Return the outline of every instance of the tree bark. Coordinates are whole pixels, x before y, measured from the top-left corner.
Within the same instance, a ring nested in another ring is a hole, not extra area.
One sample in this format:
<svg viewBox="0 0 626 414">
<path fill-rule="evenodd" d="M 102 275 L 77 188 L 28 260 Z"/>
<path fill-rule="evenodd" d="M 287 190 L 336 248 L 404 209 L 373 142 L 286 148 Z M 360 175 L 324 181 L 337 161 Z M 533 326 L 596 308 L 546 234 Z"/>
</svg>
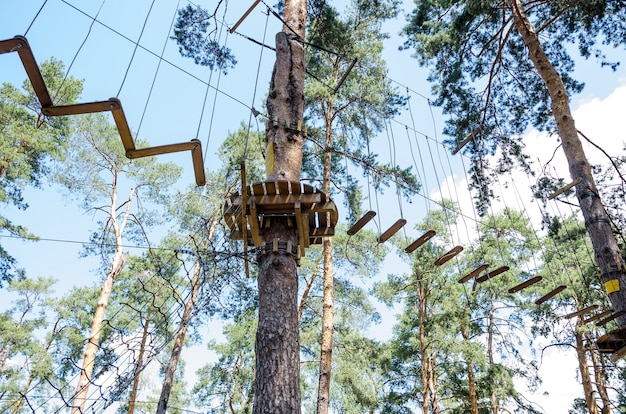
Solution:
<svg viewBox="0 0 626 414">
<path fill-rule="evenodd" d="M 603 356 L 598 353 L 596 349 L 590 348 L 588 351 L 590 356 L 594 373 L 595 385 L 602 402 L 602 406 L 599 411 L 603 414 L 611 414 L 611 403 L 606 386 L 607 383 L 606 368 L 603 362 Z M 584 339 L 589 343 L 593 343 L 589 333 L 590 332 L 584 332 Z M 599 360 L 602 359 L 602 362 Z"/>
<path fill-rule="evenodd" d="M 468 387 L 470 403 L 470 414 L 478 414 L 478 401 L 476 389 L 475 375 L 472 360 L 468 359 L 466 362 L 467 368 L 468 383 Z M 461 327 L 461 333 L 464 340 L 469 341 L 469 337 L 467 333 L 466 326 L 463 324 Z"/>
<path fill-rule="evenodd" d="M 615 238 L 612 231 L 608 215 L 603 206 L 588 162 L 577 131 L 571 112 L 568 95 L 561 77 L 549 60 L 544 51 L 534 28 L 527 18 L 520 0 L 507 0 L 512 11 L 515 23 L 529 51 L 529 55 L 536 69 L 543 80 L 551 98 L 551 105 L 564 152 L 567 159 L 572 180 L 579 178 L 583 179 L 576 187 L 576 193 L 585 222 L 586 227 L 592 243 L 596 261 L 601 271 L 601 280 L 607 288 L 607 293 L 615 311 L 626 311 L 626 276 L 624 264 Z M 626 327 L 626 314 L 616 319 L 620 328 Z"/>
<path fill-rule="evenodd" d="M 317 408 L 317 414 L 326 414 L 329 412 L 330 390 L 332 363 L 332 341 L 334 325 L 334 280 L 333 257 L 333 247 L 332 238 L 328 237 L 323 240 L 322 252 L 323 256 L 323 300 L 322 323 L 322 333 Z M 327 149 L 324 154 L 323 165 L 323 186 L 322 190 L 325 194 L 330 195 L 332 154 L 329 149 L 332 145 L 332 117 L 333 105 L 329 104 L 325 116 L 326 121 L 325 132 L 325 145 Z"/>
<path fill-rule="evenodd" d="M 164 380 L 156 411 L 157 414 L 165 414 L 173 385 L 177 367 L 183 347 L 187 329 L 191 319 L 198 297 L 203 280 L 201 280 L 202 266 L 199 257 L 194 266 L 194 271 L 191 282 L 191 291 L 188 299 L 185 304 L 182 316 L 168 364 L 165 371 Z M 211 240 L 218 223 L 218 220 L 213 220 L 209 226 L 207 240 Z"/>
<path fill-rule="evenodd" d="M 585 348 L 583 335 L 578 329 L 578 325 L 575 329 L 576 349 L 580 374 L 582 383 L 587 407 L 589 414 L 599 414 L 598 408 L 595 401 L 593 389 L 587 358 L 587 351 Z"/>
<path fill-rule="evenodd" d="M 135 366 L 133 385 L 130 395 L 129 400 L 128 410 L 128 414 L 133 414 L 134 412 L 139 386 L 140 374 L 142 370 L 143 358 L 148 335 L 150 319 L 149 317 L 146 317 L 144 324 L 142 336 L 140 345 L 139 354 Z"/>
<path fill-rule="evenodd" d="M 102 285 L 87 344 L 85 349 L 82 367 L 76 393 L 73 400 L 71 414 L 83 413 L 91 378 L 93 372 L 95 359 L 98 348 L 100 336 L 102 331 L 104 318 L 109 299 L 112 291 L 113 284 L 122 270 L 128 257 L 128 253 L 124 253 L 118 249 L 113 258 L 111 267 Z"/>
<path fill-rule="evenodd" d="M 256 373 L 253 414 L 300 413 L 301 398 L 300 387 L 300 354 L 298 312 L 298 279 L 295 256 L 289 252 L 280 250 L 263 255 L 259 259 L 258 289 L 259 319 L 255 345 L 256 363 Z M 304 141 L 302 132 L 304 99 L 305 55 L 303 44 L 299 40 L 304 39 L 306 19 L 306 0 L 286 0 L 284 7 L 285 28 L 276 35 L 276 61 L 272 75 L 267 103 L 268 117 L 266 136 L 266 172 L 268 180 L 280 180 L 299 181 Z M 284 217 L 272 217 L 270 227 L 264 228 L 261 235 L 264 242 L 270 246 L 275 239 L 298 246 L 296 230 Z"/>
</svg>

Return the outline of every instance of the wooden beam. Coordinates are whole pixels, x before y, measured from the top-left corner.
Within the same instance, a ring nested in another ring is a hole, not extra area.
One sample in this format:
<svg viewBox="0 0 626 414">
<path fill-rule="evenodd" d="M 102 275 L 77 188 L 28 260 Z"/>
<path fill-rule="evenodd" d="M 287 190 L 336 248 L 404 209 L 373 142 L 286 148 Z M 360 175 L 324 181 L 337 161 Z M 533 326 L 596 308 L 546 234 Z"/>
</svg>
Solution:
<svg viewBox="0 0 626 414">
<path fill-rule="evenodd" d="M 442 256 L 435 260 L 434 264 L 438 266 L 442 265 L 449 261 L 463 250 L 463 246 L 456 246 Z"/>
<path fill-rule="evenodd" d="M 0 41 L 0 54 L 2 54 L 17 51 L 20 59 L 35 93 L 40 103 L 42 108 L 51 107 L 53 103 L 46 86 L 42 75 L 31 48 L 27 40 L 24 36 L 15 36 L 14 38 Z"/>
<path fill-rule="evenodd" d="M 252 11 L 258 4 L 261 0 L 255 0 L 255 1 L 243 15 L 235 24 L 235 25 L 229 30 L 231 34 L 235 32 L 235 31 L 238 27 Z"/>
<path fill-rule="evenodd" d="M 536 276 L 521 283 L 513 287 L 508 290 L 509 293 L 515 293 L 538 282 L 542 280 L 542 276 Z"/>
<path fill-rule="evenodd" d="M 407 253 L 411 253 L 429 240 L 437 234 L 434 230 L 429 230 L 426 232 L 403 250 Z"/>
<path fill-rule="evenodd" d="M 608 310 L 603 312 L 602 312 L 590 317 L 590 318 L 584 320 L 583 323 L 583 324 L 587 324 L 599 319 L 603 318 L 607 316 L 613 312 L 613 310 Z"/>
<path fill-rule="evenodd" d="M 458 282 L 460 283 L 464 283 L 471 279 L 475 277 L 490 266 L 489 264 L 482 264 L 472 271 L 466 275 L 461 278 Z"/>
<path fill-rule="evenodd" d="M 606 318 L 605 318 L 601 320 L 597 323 L 594 325 L 599 326 L 603 326 L 610 322 L 611 321 L 625 314 L 626 312 L 624 311 L 618 311 L 620 312 L 616 312 Z"/>
<path fill-rule="evenodd" d="M 333 90 L 333 95 L 337 93 L 340 88 L 355 65 L 357 62 L 357 58 L 354 58 L 354 59 L 348 67 Z"/>
<path fill-rule="evenodd" d="M 594 310 L 598 308 L 600 306 L 596 305 L 591 305 L 582 309 L 568 314 L 563 316 L 563 318 L 568 319 L 575 318 L 573 317 L 579 316 Z"/>
<path fill-rule="evenodd" d="M 502 266 L 476 279 L 477 282 L 480 283 L 487 281 L 487 280 L 496 276 L 504 272 L 509 270 L 509 266 Z"/>
<path fill-rule="evenodd" d="M 355 235 L 358 231 L 359 231 L 370 221 L 376 216 L 376 212 L 371 210 L 367 212 L 364 215 L 348 229 L 347 234 L 351 236 Z"/>
<path fill-rule="evenodd" d="M 251 200 L 250 207 L 250 214 L 247 216 L 247 220 L 250 227 L 250 230 L 253 241 L 255 247 L 260 247 L 262 243 L 260 232 L 260 227 L 258 219 L 258 215 L 255 202 Z"/>
<path fill-rule="evenodd" d="M 466 145 L 478 135 L 482 129 L 481 127 L 476 127 L 462 142 L 458 143 L 454 150 L 452 152 L 453 156 L 457 153 Z"/>
<path fill-rule="evenodd" d="M 582 182 L 582 178 L 578 177 L 577 179 L 556 191 L 549 196 L 548 199 L 551 200 L 555 198 L 559 195 L 567 191 L 576 185 Z"/>
<path fill-rule="evenodd" d="M 377 238 L 378 243 L 383 243 L 387 240 L 403 227 L 406 223 L 407 221 L 402 218 L 397 220 L 394 224 L 381 235 Z"/>
<path fill-rule="evenodd" d="M 539 305 L 550 299 L 555 296 L 566 288 L 566 285 L 561 285 L 549 292 L 545 295 L 535 301 L 535 305 Z"/>
</svg>

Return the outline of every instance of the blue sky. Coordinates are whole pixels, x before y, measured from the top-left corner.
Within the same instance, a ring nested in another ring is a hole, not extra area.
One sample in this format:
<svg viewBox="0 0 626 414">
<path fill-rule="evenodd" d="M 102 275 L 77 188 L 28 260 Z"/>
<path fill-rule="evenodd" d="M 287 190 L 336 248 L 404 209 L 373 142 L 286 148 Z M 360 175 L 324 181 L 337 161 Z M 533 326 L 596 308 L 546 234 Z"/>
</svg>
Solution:
<svg viewBox="0 0 626 414">
<path fill-rule="evenodd" d="M 173 41 L 166 41 L 175 11 L 180 3 L 172 0 L 155 2 L 146 21 L 151 2 L 115 0 L 99 1 L 76 1 L 48 0 L 37 18 L 33 20 L 42 3 L 3 0 L 0 6 L 0 38 L 5 39 L 24 34 L 31 23 L 27 37 L 39 63 L 52 56 L 72 65 L 69 75 L 86 80 L 82 102 L 102 100 L 117 96 L 122 102 L 132 130 L 137 131 L 141 123 L 139 135 L 153 145 L 187 141 L 197 137 L 207 149 L 206 169 L 217 169 L 213 154 L 228 132 L 236 130 L 242 121 L 247 122 L 250 113 L 248 107 L 262 108 L 274 59 L 273 52 L 265 48 L 261 60 L 261 47 L 235 34 L 226 36 L 226 30 L 222 27 L 222 37 L 235 54 L 239 64 L 225 76 L 221 76 L 180 57 Z M 15 221 L 24 225 L 46 240 L 35 243 L 3 238 L 2 243 L 20 262 L 30 276 L 46 275 L 60 279 L 59 291 L 77 284 L 93 283 L 94 260 L 78 259 L 79 243 L 88 239 L 89 231 L 96 227 L 96 217 L 67 202 L 53 187 L 26 191 L 30 208 L 24 212 L 9 211 Z M 413 114 L 419 133 L 442 140 L 443 116 L 420 95 L 429 96 L 426 73 L 410 55 L 410 51 L 397 51 L 402 40 L 395 36 L 404 22 L 399 19 L 384 26 L 394 36 L 386 42 L 385 57 L 388 61 L 390 78 L 418 93 L 411 93 L 412 114 L 407 112 L 390 126 L 397 153 L 389 156 L 388 138 L 383 138 L 380 153 L 383 161 L 395 155 L 407 166 L 413 164 L 407 153 L 407 134 L 404 124 L 411 126 Z M 580 116 L 591 120 L 588 127 L 593 129 L 596 114 L 607 113 L 609 107 L 626 107 L 626 96 L 613 94 L 617 87 L 626 85 L 626 72 L 623 66 L 615 73 L 581 61 L 576 72 L 587 85 L 583 93 L 572 100 L 573 109 L 581 108 Z M 426 166 L 425 172 L 439 169 L 439 178 L 430 173 L 426 178 L 430 195 L 440 192 L 447 195 L 448 189 L 440 185 L 451 172 L 457 176 L 451 183 L 464 198 L 463 180 L 464 174 L 459 158 L 444 154 L 434 148 L 435 164 Z M 272 16 L 266 17 L 261 3 L 238 29 L 242 33 L 272 46 L 282 23 Z M 16 53 L 0 55 L 0 82 L 21 83 L 26 76 Z M 393 190 L 378 200 L 384 207 L 377 216 L 383 229 L 400 217 L 398 202 Z M 412 226 L 421 220 L 428 203 L 418 197 L 411 205 L 402 204 L 403 215 L 408 219 L 407 232 L 413 238 Z M 598 130 L 599 139 L 606 138 L 605 144 L 626 141 L 624 119 L 618 115 L 617 124 L 610 124 L 610 131 Z M 217 14 L 231 27 L 253 1 L 229 2 L 226 15 Z M 186 168 L 181 185 L 193 183 L 190 155 L 185 154 L 161 156 L 162 160 L 173 161 Z M 123 35 L 160 56 L 165 43 L 164 60 L 156 72 L 160 59 L 126 39 Z M 545 137 L 536 137 L 538 153 L 545 152 Z M 558 408 L 548 409 L 549 413 L 567 412 L 562 401 Z M 390 325 L 378 329 L 381 336 L 389 335 Z M 208 81 L 222 91 L 215 96 L 215 89 L 206 87 Z M 93 24 L 89 16 L 97 15 L 100 22 Z M 390 262 L 390 267 L 397 267 L 398 260 Z M 69 4 L 78 6 L 85 14 L 78 11 Z M 625 53 L 613 53 L 617 57 L 625 57 Z M 265 22 L 269 25 L 264 40 Z M 202 2 L 209 9 L 212 2 Z M 596 126 L 607 126 L 608 120 Z"/>
</svg>

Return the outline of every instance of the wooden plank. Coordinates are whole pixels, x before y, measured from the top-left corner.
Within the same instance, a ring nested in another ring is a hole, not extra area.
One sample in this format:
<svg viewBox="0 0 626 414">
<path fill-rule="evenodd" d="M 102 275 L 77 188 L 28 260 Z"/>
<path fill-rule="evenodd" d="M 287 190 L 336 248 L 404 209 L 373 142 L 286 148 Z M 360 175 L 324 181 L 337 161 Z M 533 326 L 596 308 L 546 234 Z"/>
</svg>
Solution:
<svg viewBox="0 0 626 414">
<path fill-rule="evenodd" d="M 408 246 L 403 250 L 407 253 L 411 253 L 429 240 L 437 234 L 434 230 L 429 230 L 426 232 Z"/>
<path fill-rule="evenodd" d="M 265 188 L 264 183 L 260 182 L 261 183 L 255 183 L 251 186 L 252 188 L 252 190 L 251 195 L 260 196 L 265 195 Z"/>
<path fill-rule="evenodd" d="M 305 236 L 305 225 L 303 222 L 304 218 L 302 214 L 300 202 L 297 200 L 294 206 L 296 223 L 298 235 L 299 240 L 298 245 L 300 249 L 301 256 L 304 257 L 305 253 L 305 237 L 308 243 L 308 231 Z"/>
<path fill-rule="evenodd" d="M 458 282 L 460 283 L 464 283 L 471 279 L 475 277 L 490 266 L 489 264 L 482 264 L 472 271 L 466 275 L 461 278 Z"/>
<path fill-rule="evenodd" d="M 542 280 L 542 276 L 536 276 L 521 283 L 513 287 L 508 290 L 509 293 L 515 293 L 538 282 Z"/>
<path fill-rule="evenodd" d="M 197 145 L 191 150 L 192 154 L 192 160 L 196 182 L 196 186 L 203 186 L 206 184 L 206 180 L 204 168 L 203 154 L 200 141 L 196 139 L 192 139 L 192 142 L 197 141 Z"/>
<path fill-rule="evenodd" d="M 370 221 L 376 216 L 376 212 L 371 210 L 367 212 L 348 229 L 347 234 L 351 236 L 355 235 L 358 231 L 359 231 Z"/>
<path fill-rule="evenodd" d="M 434 264 L 438 266 L 445 264 L 447 262 L 457 255 L 462 251 L 463 251 L 463 247 L 461 246 L 455 246 L 450 250 L 442 256 L 435 260 Z"/>
<path fill-rule="evenodd" d="M 26 38 L 22 36 L 15 36 L 14 38 L 0 41 L 0 54 L 8 53 L 17 51 L 20 59 L 35 93 L 43 109 L 44 108 L 54 105 L 52 101 L 31 48 Z"/>
<path fill-rule="evenodd" d="M 324 228 L 331 227 L 329 224 L 328 216 L 326 212 L 312 212 L 312 214 L 317 214 L 317 220 L 319 229 L 320 228 Z"/>
<path fill-rule="evenodd" d="M 277 186 L 276 187 L 276 182 L 271 181 L 267 181 L 265 182 L 266 194 L 276 194 L 276 190 Z"/>
<path fill-rule="evenodd" d="M 563 316 L 563 318 L 568 319 L 575 318 L 573 317 L 579 316 L 594 310 L 598 308 L 600 306 L 596 305 L 591 305 L 582 309 L 568 314 Z"/>
<path fill-rule="evenodd" d="M 250 207 L 250 213 L 247 217 L 247 220 L 250 227 L 251 236 L 255 247 L 260 247 L 262 243 L 260 232 L 260 228 L 256 206 L 255 202 L 251 200 Z"/>
<path fill-rule="evenodd" d="M 302 191 L 301 182 L 295 182 L 291 181 L 290 183 L 289 181 L 290 187 L 290 193 L 296 195 L 296 194 L 300 194 L 304 193 Z"/>
<path fill-rule="evenodd" d="M 261 0 L 255 0 L 254 2 L 242 16 L 235 24 L 232 28 L 229 29 L 230 33 L 233 34 L 246 17 L 250 14 L 253 9 L 257 6 L 260 1 Z"/>
<path fill-rule="evenodd" d="M 477 282 L 480 283 L 487 281 L 487 280 L 496 276 L 504 272 L 509 270 L 509 266 L 502 266 L 476 279 Z"/>
<path fill-rule="evenodd" d="M 311 238 L 324 237 L 333 236 L 335 233 L 335 229 L 330 227 L 326 227 L 328 228 L 313 228 L 309 230 L 309 233 Z M 316 243 L 310 242 L 313 244 L 318 244 L 320 243 Z"/>
<path fill-rule="evenodd" d="M 289 191 L 289 182 L 285 181 L 277 181 L 276 184 L 276 194 L 286 195 L 290 194 Z"/>
<path fill-rule="evenodd" d="M 126 151 L 133 150 L 135 149 L 134 140 L 133 142 L 132 134 L 128 125 L 123 109 L 119 100 L 115 98 L 111 98 L 109 101 L 115 100 L 119 106 L 119 109 L 113 109 L 112 114 L 122 141 L 124 147 Z"/>
<path fill-rule="evenodd" d="M 195 140 L 198 142 L 186 142 L 173 144 L 169 144 L 138 149 L 130 150 L 126 152 L 127 157 L 132 159 L 178 152 L 197 149 L 201 145 L 199 141 Z M 200 150 L 200 152 L 200 158 L 202 155 Z"/>
<path fill-rule="evenodd" d="M 590 317 L 590 318 L 584 320 L 583 323 L 583 324 L 587 324 L 599 319 L 603 318 L 609 315 L 614 311 L 612 310 L 607 310 L 603 312 L 602 312 Z"/>
<path fill-rule="evenodd" d="M 378 238 L 378 243 L 383 243 L 387 240 L 403 227 L 406 224 L 407 220 L 402 218 L 397 220 L 394 224 L 381 235 Z"/>
<path fill-rule="evenodd" d="M 119 108 L 117 102 L 109 100 L 105 101 L 99 101 L 66 105 L 53 106 L 42 108 L 42 113 L 48 116 L 61 116 L 85 114 L 103 112 L 109 112 Z"/>
<path fill-rule="evenodd" d="M 615 313 L 614 313 L 608 317 L 601 320 L 597 323 L 594 325 L 599 326 L 603 326 L 615 319 L 619 317 L 620 317 L 626 313 L 625 311 L 620 311 Z"/>
<path fill-rule="evenodd" d="M 535 305 L 539 305 L 550 299 L 555 296 L 566 288 L 566 286 L 565 285 L 561 285 L 549 292 L 545 295 L 535 301 Z"/>
</svg>

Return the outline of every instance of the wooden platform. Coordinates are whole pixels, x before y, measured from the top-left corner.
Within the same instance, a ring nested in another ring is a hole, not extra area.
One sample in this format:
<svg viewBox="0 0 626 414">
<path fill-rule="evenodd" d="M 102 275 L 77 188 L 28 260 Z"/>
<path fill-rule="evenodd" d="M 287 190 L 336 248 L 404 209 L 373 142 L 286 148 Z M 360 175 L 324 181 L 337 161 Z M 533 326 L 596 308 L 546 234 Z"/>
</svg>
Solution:
<svg viewBox="0 0 626 414">
<path fill-rule="evenodd" d="M 618 351 L 626 346 L 626 328 L 622 328 L 609 332 L 599 337 L 596 342 L 599 352 L 604 353 L 613 353 Z"/>
<path fill-rule="evenodd" d="M 338 214 L 336 205 L 326 194 L 315 188 L 301 182 L 283 181 L 266 181 L 247 186 L 245 195 L 236 193 L 227 198 L 223 216 L 231 232 L 230 237 L 234 240 L 246 240 L 249 246 L 260 247 L 263 242 L 261 235 L 261 229 L 270 225 L 272 217 L 286 217 L 297 227 L 298 237 L 298 252 L 302 257 L 309 244 L 322 244 L 322 237 L 333 236 L 338 219 Z"/>
</svg>

